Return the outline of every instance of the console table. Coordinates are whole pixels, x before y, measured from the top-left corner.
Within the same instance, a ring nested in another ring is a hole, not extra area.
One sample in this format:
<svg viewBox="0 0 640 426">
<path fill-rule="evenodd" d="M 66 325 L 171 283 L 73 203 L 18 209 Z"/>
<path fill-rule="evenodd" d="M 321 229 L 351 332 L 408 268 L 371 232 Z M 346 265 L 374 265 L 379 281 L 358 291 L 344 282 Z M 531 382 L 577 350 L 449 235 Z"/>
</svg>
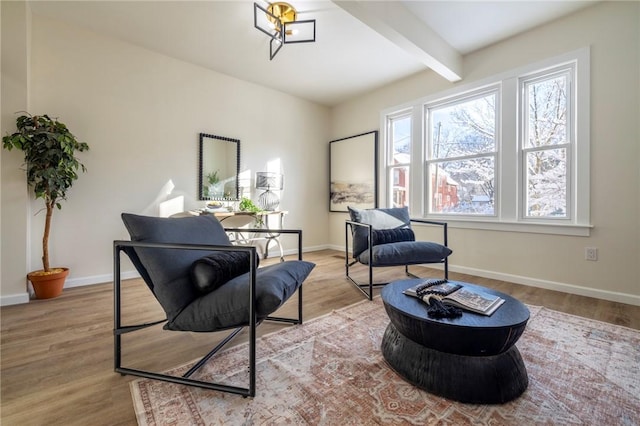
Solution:
<svg viewBox="0 0 640 426">
<path fill-rule="evenodd" d="M 381 295 L 385 309 L 391 321 L 384 334 L 381 349 L 384 357 L 392 368 L 409 382 L 432 393 L 462 402 L 480 404 L 508 402 L 521 395 L 528 387 L 528 375 L 523 361 L 515 344 L 522 334 L 529 319 L 529 310 L 523 303 L 508 295 L 488 288 L 466 283 L 462 284 L 470 289 L 502 297 L 506 302 L 489 317 L 465 311 L 461 317 L 436 319 L 428 317 L 425 303 L 416 298 L 403 294 L 403 290 L 418 284 L 423 280 L 409 279 L 389 283 L 382 290 Z"/>
<path fill-rule="evenodd" d="M 231 228 L 235 229 L 247 227 L 246 230 L 229 232 L 231 242 L 235 244 L 250 244 L 261 241 L 265 243 L 264 245 L 263 258 L 267 258 L 269 254 L 269 248 L 272 243 L 276 245 L 280 252 L 280 260 L 284 261 L 284 252 L 280 242 L 280 234 L 277 229 L 283 229 L 284 225 L 284 218 L 288 211 L 262 211 L 258 212 L 236 211 L 208 211 L 204 210 L 198 214 L 211 214 L 215 216 L 225 228 Z M 252 233 L 249 225 L 262 229 L 273 230 L 273 232 L 265 233 Z"/>
</svg>

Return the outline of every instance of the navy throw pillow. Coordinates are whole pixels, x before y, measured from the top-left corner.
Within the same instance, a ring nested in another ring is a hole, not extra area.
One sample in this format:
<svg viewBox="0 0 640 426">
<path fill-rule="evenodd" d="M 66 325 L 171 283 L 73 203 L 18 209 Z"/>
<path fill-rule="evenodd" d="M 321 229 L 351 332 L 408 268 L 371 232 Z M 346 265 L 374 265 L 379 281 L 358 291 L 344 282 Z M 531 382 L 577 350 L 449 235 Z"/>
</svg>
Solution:
<svg viewBox="0 0 640 426">
<path fill-rule="evenodd" d="M 195 261 L 191 268 L 190 274 L 192 282 L 199 294 L 206 294 L 218 288 L 232 279 L 245 273 L 250 271 L 250 254 L 246 252 L 230 251 L 216 251 Z M 256 255 L 256 269 L 259 263 L 259 257 Z"/>
<path fill-rule="evenodd" d="M 371 225 L 373 230 L 392 229 L 410 229 L 410 219 L 408 207 L 388 208 L 360 209 L 348 207 L 351 220 L 355 222 Z M 353 231 L 353 257 L 356 258 L 363 252 L 368 249 L 368 227 L 355 225 L 352 229 Z"/>
<path fill-rule="evenodd" d="M 396 229 L 372 230 L 372 244 L 373 246 L 382 244 L 393 243 L 404 241 L 415 241 L 415 234 L 411 228 L 400 228 Z"/>
</svg>

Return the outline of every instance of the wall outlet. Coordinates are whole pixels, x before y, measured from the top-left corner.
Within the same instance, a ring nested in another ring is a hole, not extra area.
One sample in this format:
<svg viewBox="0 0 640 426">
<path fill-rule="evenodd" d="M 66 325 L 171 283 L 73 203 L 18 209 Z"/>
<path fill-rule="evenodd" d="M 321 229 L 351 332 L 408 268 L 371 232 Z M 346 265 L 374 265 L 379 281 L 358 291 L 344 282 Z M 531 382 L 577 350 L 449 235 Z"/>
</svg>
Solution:
<svg viewBox="0 0 640 426">
<path fill-rule="evenodd" d="M 585 260 L 593 261 L 597 261 L 598 257 L 597 248 L 593 247 L 585 247 Z"/>
</svg>

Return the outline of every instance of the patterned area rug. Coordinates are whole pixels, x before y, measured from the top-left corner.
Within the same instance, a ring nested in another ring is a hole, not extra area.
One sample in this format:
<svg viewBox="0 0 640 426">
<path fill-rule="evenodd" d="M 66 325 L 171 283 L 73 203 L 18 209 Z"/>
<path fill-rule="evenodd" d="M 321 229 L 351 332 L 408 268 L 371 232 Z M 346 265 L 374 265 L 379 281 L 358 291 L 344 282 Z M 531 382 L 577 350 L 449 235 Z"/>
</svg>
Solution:
<svg viewBox="0 0 640 426">
<path fill-rule="evenodd" d="M 380 299 L 376 297 L 373 302 L 364 301 L 298 326 L 289 327 L 260 339 L 257 348 L 257 394 L 255 399 L 144 379 L 137 380 L 130 384 L 139 425 L 375 425 L 379 424 L 468 425 L 640 425 L 640 331 L 569 315 L 539 307 L 530 307 L 531 317 L 525 332 L 517 344 L 529 373 L 529 387 L 521 397 L 504 405 L 476 405 L 459 403 L 435 396 L 409 385 L 386 364 L 380 352 L 382 335 L 389 321 Z M 223 379 L 232 385 L 246 386 L 246 344 L 225 351 L 205 366 L 200 377 Z M 186 371 L 188 365 L 174 371 Z"/>
</svg>

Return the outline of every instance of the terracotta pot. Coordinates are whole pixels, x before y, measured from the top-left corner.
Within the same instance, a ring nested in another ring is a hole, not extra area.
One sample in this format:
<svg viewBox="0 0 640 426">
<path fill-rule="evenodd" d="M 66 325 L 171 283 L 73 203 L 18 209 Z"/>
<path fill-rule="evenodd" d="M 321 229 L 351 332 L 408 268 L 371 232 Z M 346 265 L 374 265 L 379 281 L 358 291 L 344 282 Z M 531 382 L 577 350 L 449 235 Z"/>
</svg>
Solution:
<svg viewBox="0 0 640 426">
<path fill-rule="evenodd" d="M 52 270 L 59 270 L 59 272 L 48 274 L 43 274 L 42 270 L 29 273 L 27 277 L 31 282 L 35 292 L 36 298 L 43 299 L 53 298 L 59 296 L 63 291 L 65 280 L 69 273 L 69 268 L 52 268 Z"/>
</svg>

